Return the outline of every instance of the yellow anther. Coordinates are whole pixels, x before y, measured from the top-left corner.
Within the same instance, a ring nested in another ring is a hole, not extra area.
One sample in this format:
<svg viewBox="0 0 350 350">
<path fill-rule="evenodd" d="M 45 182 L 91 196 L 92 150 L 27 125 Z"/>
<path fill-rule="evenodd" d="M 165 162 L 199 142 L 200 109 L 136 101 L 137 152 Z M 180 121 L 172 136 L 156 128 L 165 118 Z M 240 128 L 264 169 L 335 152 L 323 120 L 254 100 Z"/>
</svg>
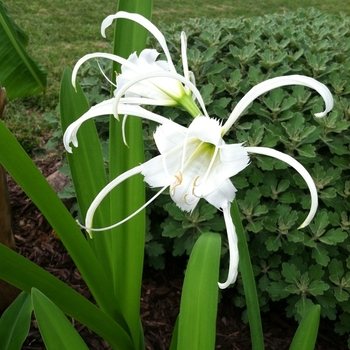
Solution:
<svg viewBox="0 0 350 350">
<path fill-rule="evenodd" d="M 198 175 L 194 178 L 192 186 L 192 195 L 196 196 L 194 192 L 195 188 L 197 185 L 197 180 L 198 180 L 200 176 Z"/>
<path fill-rule="evenodd" d="M 176 175 L 173 176 L 176 178 L 177 182 L 170 188 L 170 192 L 172 192 L 173 194 L 173 192 L 176 187 L 181 185 L 183 180 L 182 172 L 181 171 Z"/>
</svg>

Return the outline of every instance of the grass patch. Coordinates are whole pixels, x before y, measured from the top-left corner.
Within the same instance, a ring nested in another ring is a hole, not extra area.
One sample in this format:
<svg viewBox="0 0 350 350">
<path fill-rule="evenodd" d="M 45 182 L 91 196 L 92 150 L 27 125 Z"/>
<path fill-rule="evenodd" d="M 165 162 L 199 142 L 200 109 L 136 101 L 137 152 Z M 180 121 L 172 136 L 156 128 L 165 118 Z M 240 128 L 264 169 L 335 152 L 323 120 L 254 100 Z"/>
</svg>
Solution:
<svg viewBox="0 0 350 350">
<path fill-rule="evenodd" d="M 54 108 L 57 104 L 58 88 L 64 66 L 73 66 L 78 59 L 85 54 L 95 51 L 109 51 L 108 42 L 100 36 L 100 24 L 107 15 L 116 12 L 117 2 L 103 2 L 87 0 L 83 2 L 76 0 L 43 0 L 32 2 L 25 0 L 3 0 L 11 15 L 20 27 L 29 35 L 30 41 L 28 48 L 29 53 L 48 70 L 48 88 L 46 94 L 39 99 L 34 101 L 41 108 Z M 295 10 L 300 7 L 308 7 L 312 6 L 324 12 L 338 12 L 342 11 L 350 15 L 350 4 L 339 0 L 290 0 L 263 0 L 258 2 L 254 0 L 217 0 L 215 5 L 198 0 L 187 1 L 173 0 L 154 0 L 153 20 L 157 25 L 161 22 L 171 23 L 178 22 L 195 17 L 222 18 L 232 18 L 240 16 L 251 17 L 266 14 Z M 112 38 L 112 31 L 108 31 L 109 37 Z"/>
<path fill-rule="evenodd" d="M 34 59 L 43 65 L 48 70 L 48 82 L 47 91 L 39 96 L 28 98 L 24 101 L 12 101 L 10 104 L 17 114 L 22 114 L 30 107 L 30 114 L 36 114 L 35 118 L 39 120 L 43 112 L 53 111 L 57 105 L 60 80 L 63 69 L 67 66 L 73 67 L 76 61 L 85 54 L 97 51 L 110 51 L 109 44 L 100 34 L 100 23 L 108 15 L 116 12 L 117 2 L 109 1 L 102 2 L 89 0 L 82 1 L 74 0 L 42 0 L 38 1 L 16 0 L 2 0 L 15 22 L 28 34 L 30 40 L 27 49 Z M 337 13 L 341 11 L 350 15 L 350 3 L 339 0 L 288 0 L 263 0 L 258 2 L 254 0 L 218 0 L 214 4 L 201 0 L 183 1 L 177 0 L 154 0 L 153 21 L 157 24 L 163 22 L 170 23 L 183 21 L 195 17 L 222 18 L 233 18 L 241 16 L 250 17 L 261 15 L 295 10 L 300 7 L 312 7 L 325 12 Z M 112 41 L 112 29 L 107 34 Z M 12 125 L 16 125 L 15 120 Z"/>
<path fill-rule="evenodd" d="M 23 99 L 19 100 L 13 101 L 7 105 L 5 117 L 5 123 L 25 150 L 28 153 L 32 155 L 40 155 L 43 151 L 46 142 L 49 137 L 51 137 L 51 131 L 49 126 L 42 116 L 42 112 L 40 110 L 33 108 L 33 99 Z"/>
</svg>

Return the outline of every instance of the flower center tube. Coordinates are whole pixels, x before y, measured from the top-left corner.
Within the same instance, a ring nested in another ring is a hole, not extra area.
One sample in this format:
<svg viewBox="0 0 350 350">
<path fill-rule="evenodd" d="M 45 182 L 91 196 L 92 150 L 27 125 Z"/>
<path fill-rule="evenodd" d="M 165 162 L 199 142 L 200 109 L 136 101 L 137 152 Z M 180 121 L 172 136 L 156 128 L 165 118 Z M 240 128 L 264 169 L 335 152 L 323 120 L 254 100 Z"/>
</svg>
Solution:
<svg viewBox="0 0 350 350">
<path fill-rule="evenodd" d="M 174 181 L 170 188 L 170 195 L 180 208 L 187 211 L 192 211 L 206 190 L 206 182 L 207 182 L 216 160 L 219 154 L 219 148 L 210 143 L 202 141 L 196 137 L 192 137 L 184 142 L 180 169 L 174 176 Z"/>
</svg>

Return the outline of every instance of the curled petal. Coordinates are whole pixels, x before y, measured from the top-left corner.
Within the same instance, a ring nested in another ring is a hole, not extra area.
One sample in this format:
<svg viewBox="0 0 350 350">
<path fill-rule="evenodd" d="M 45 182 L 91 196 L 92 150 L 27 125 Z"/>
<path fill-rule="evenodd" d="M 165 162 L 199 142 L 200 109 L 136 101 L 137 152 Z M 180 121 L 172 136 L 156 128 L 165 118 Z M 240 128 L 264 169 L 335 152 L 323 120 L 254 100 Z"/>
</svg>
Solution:
<svg viewBox="0 0 350 350">
<path fill-rule="evenodd" d="M 119 176 L 113 180 L 106 186 L 99 193 L 91 204 L 87 212 L 85 222 L 85 226 L 79 225 L 83 228 L 86 229 L 91 239 L 92 237 L 92 231 L 103 231 L 111 229 L 116 227 L 124 223 L 129 220 L 140 212 L 145 208 L 163 192 L 168 186 L 163 187 L 160 191 L 142 206 L 133 213 L 126 218 L 114 224 L 107 227 L 101 228 L 92 228 L 93 219 L 95 212 L 97 208 L 105 197 L 117 186 L 129 178 L 133 176 L 141 173 L 142 167 L 138 166 L 127 171 Z"/>
<path fill-rule="evenodd" d="M 128 13 L 123 11 L 119 11 L 115 15 L 111 15 L 105 18 L 102 23 L 101 28 L 101 35 L 105 38 L 105 32 L 106 28 L 110 26 L 115 19 L 122 18 L 131 20 L 138 23 L 146 29 L 157 39 L 163 50 L 168 62 L 170 70 L 173 72 L 177 72 L 172 61 L 170 53 L 166 43 L 165 37 L 154 24 L 144 17 L 138 14 L 132 13 Z"/>
<path fill-rule="evenodd" d="M 71 141 L 75 147 L 78 147 L 77 133 L 82 123 L 89 119 L 99 116 L 108 115 L 112 115 L 114 111 L 115 107 L 115 99 L 113 98 L 102 102 L 92 107 L 83 115 L 78 119 L 68 126 L 64 134 L 63 139 L 64 147 L 66 148 L 67 152 L 72 153 L 72 149 L 70 146 Z M 143 118 L 154 121 L 158 123 L 162 124 L 169 121 L 169 119 L 158 115 L 143 108 L 139 106 L 128 105 L 121 103 L 119 106 L 119 110 L 120 114 L 129 115 Z M 117 115 L 114 116 L 118 119 Z"/>
<path fill-rule="evenodd" d="M 283 161 L 293 167 L 303 178 L 308 186 L 311 196 L 311 207 L 308 215 L 304 221 L 299 227 L 299 229 L 305 227 L 310 223 L 314 216 L 316 212 L 318 205 L 318 200 L 317 189 L 315 184 L 309 172 L 305 169 L 303 165 L 296 160 L 290 156 L 284 153 L 270 148 L 262 147 L 245 147 L 248 153 L 253 153 L 257 154 L 266 155 Z"/>
<path fill-rule="evenodd" d="M 238 103 L 234 109 L 226 122 L 223 127 L 223 134 L 225 134 L 234 123 L 240 116 L 249 105 L 258 97 L 264 93 L 279 87 L 291 85 L 301 85 L 309 87 L 317 91 L 322 97 L 325 103 L 325 108 L 324 112 L 315 114 L 317 118 L 324 117 L 333 107 L 334 102 L 332 96 L 328 88 L 323 84 L 312 78 L 304 76 L 298 75 L 290 75 L 292 76 L 278 77 L 270 79 L 258 84 L 251 89 Z"/>
<path fill-rule="evenodd" d="M 223 211 L 226 227 L 227 232 L 229 247 L 229 271 L 228 276 L 226 282 L 222 283 L 218 283 L 220 289 L 224 289 L 228 287 L 228 286 L 236 281 L 238 273 L 239 254 L 238 249 L 238 241 L 235 228 L 231 217 L 230 210 L 230 203 Z"/>
<path fill-rule="evenodd" d="M 73 69 L 72 76 L 72 84 L 75 89 L 76 85 L 76 77 L 79 69 L 81 65 L 85 63 L 87 61 L 94 58 L 104 58 L 109 59 L 127 67 L 133 70 L 138 73 L 142 73 L 139 66 L 136 65 L 126 59 L 116 55 L 107 53 L 95 52 L 97 53 L 88 54 L 79 59 L 77 63 L 75 65 Z"/>
<path fill-rule="evenodd" d="M 113 109 L 113 105 L 114 99 L 109 99 L 98 104 L 89 109 L 85 114 L 68 126 L 64 134 L 63 139 L 64 146 L 67 152 L 72 153 L 72 149 L 70 146 L 71 141 L 75 147 L 78 147 L 77 133 L 82 123 L 89 119 L 99 116 L 112 114 Z"/>
</svg>

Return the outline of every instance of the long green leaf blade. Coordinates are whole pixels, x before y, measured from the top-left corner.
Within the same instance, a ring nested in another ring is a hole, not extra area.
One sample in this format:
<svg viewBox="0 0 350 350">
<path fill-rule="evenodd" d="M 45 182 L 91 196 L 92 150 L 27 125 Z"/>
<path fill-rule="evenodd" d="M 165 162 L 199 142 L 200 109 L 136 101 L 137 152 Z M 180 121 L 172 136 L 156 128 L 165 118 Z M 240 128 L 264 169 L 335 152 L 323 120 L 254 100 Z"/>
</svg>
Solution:
<svg viewBox="0 0 350 350">
<path fill-rule="evenodd" d="M 82 219 L 84 220 L 89 206 L 95 197 L 107 183 L 106 175 L 100 140 L 93 120 L 88 120 L 81 126 L 77 136 L 79 147 L 73 149 L 73 153 L 67 153 L 68 160 L 72 179 L 76 194 Z M 68 126 L 80 117 L 89 109 L 89 105 L 79 84 L 76 84 L 76 92 L 71 83 L 71 77 L 72 73 L 71 69 L 66 68 L 62 76 L 60 92 L 60 110 L 62 130 L 65 131 Z M 89 239 L 90 244 L 104 269 L 109 280 L 113 279 L 112 268 L 111 270 L 112 250 L 110 232 L 98 232 L 93 239 Z M 96 213 L 94 222 L 97 227 L 103 227 L 109 225 L 109 203 L 108 199 L 101 204 Z"/>
<path fill-rule="evenodd" d="M 29 157 L 14 137 L 6 127 L 2 121 L 0 121 L 0 161 L 8 172 L 21 187 L 46 218 L 60 238 L 62 242 L 70 254 L 88 286 L 96 301 L 104 312 L 111 316 L 127 330 L 128 328 L 118 306 L 110 281 L 108 281 L 105 273 L 92 250 L 71 215 L 43 176 Z M 1 260 L 4 258 L 0 255 Z"/>
<path fill-rule="evenodd" d="M 307 312 L 304 317 L 301 321 L 291 343 L 290 350 L 313 350 L 315 347 L 318 332 L 320 317 L 320 312 L 321 308 L 320 305 L 313 305 Z"/>
<path fill-rule="evenodd" d="M 80 294 L 58 279 L 50 274 L 46 271 L 0 243 L 0 278 L 12 284 L 25 292 L 30 293 L 33 287 L 39 289 L 53 301 L 64 313 L 80 322 L 99 335 L 115 348 L 121 350 L 128 349 L 133 349 L 130 338 L 123 328 L 108 315 L 85 298 Z"/>
<path fill-rule="evenodd" d="M 111 232 L 113 240 L 113 255 L 115 259 L 113 263 L 114 273 L 114 286 L 116 294 L 121 303 L 124 314 L 131 329 L 134 342 L 143 348 L 143 340 L 141 336 L 139 317 L 141 284 L 144 256 L 145 230 L 145 211 L 135 217 Z M 144 161 L 142 122 L 141 118 L 134 118 L 130 116 L 126 124 L 126 136 L 128 147 L 124 145 L 122 138 L 122 125 L 112 117 L 110 123 L 110 160 L 109 164 L 110 174 L 110 180 Z M 110 200 L 111 219 L 116 222 L 126 217 L 142 206 L 145 202 L 145 186 L 142 176 L 135 176 L 119 186 L 111 193 Z M 115 26 L 113 53 L 126 58 L 135 51 L 139 52 L 145 47 L 148 32 L 138 24 L 124 19 L 118 19 Z M 152 0 L 131 1 L 127 0 L 121 0 L 118 4 L 118 11 L 125 11 L 139 14 L 150 19 L 152 7 Z M 120 72 L 120 67 L 114 64 L 112 72 Z"/>
<path fill-rule="evenodd" d="M 216 321 L 218 298 L 218 284 L 221 243 L 221 238 L 219 234 L 209 233 L 205 233 L 200 236 L 195 245 L 191 253 L 185 277 L 181 300 L 178 330 L 177 350 L 212 350 L 215 348 L 216 328 Z"/>
<path fill-rule="evenodd" d="M 63 350 L 69 350 L 73 349 L 78 350 L 88 350 L 88 347 L 70 322 L 69 322 L 67 318 L 54 303 L 36 288 L 32 288 L 31 295 L 34 312 L 42 338 L 47 350 L 54 350 L 58 349 Z"/>
<path fill-rule="evenodd" d="M 236 230 L 238 239 L 238 245 L 240 261 L 239 262 L 239 270 L 241 274 L 243 283 L 244 292 L 246 300 L 250 331 L 251 335 L 252 347 L 253 350 L 262 350 L 265 348 L 262 327 L 259 304 L 256 286 L 247 242 L 236 199 L 232 204 L 231 209 L 231 213 Z"/>
<path fill-rule="evenodd" d="M 172 337 L 170 345 L 169 350 L 177 350 L 178 331 L 179 317 L 179 315 L 176 320 L 176 322 L 173 330 Z"/>
<path fill-rule="evenodd" d="M 46 85 L 46 73 L 44 69 L 36 63 L 33 60 L 27 53 L 20 40 L 3 4 L 0 2 L 0 79 L 0 84 L 6 88 L 8 98 L 23 97 L 29 95 L 37 94 L 43 91 Z"/>
<path fill-rule="evenodd" d="M 22 292 L 15 300 L 5 311 L 2 316 L 0 320 L 0 349 L 5 350 L 21 350 L 23 343 L 26 338 L 30 328 L 31 317 L 32 309 L 32 305 L 30 299 L 30 295 L 26 293 Z"/>
</svg>

